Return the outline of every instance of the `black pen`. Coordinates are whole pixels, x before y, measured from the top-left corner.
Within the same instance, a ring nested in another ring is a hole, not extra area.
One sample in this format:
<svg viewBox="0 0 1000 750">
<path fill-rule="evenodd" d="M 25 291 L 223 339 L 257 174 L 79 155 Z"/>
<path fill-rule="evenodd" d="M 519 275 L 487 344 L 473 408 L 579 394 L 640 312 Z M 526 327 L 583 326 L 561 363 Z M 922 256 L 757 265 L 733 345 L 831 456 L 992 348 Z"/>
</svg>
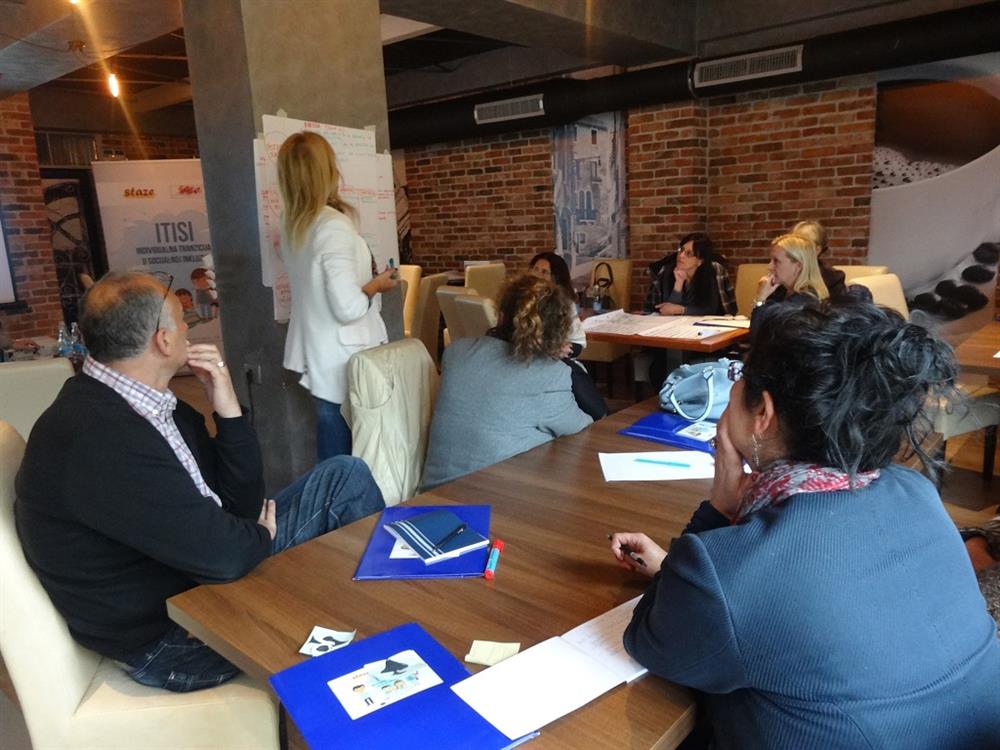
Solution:
<svg viewBox="0 0 1000 750">
<path fill-rule="evenodd" d="M 462 523 L 446 535 L 445 537 L 435 544 L 435 549 L 439 552 L 443 552 L 442 547 L 455 538 L 467 528 L 467 524 Z"/>
<path fill-rule="evenodd" d="M 638 565 L 642 567 L 646 567 L 645 561 L 634 552 L 628 544 L 620 544 L 620 551 Z M 607 537 L 609 541 L 612 540 L 612 535 L 609 533 Z"/>
</svg>

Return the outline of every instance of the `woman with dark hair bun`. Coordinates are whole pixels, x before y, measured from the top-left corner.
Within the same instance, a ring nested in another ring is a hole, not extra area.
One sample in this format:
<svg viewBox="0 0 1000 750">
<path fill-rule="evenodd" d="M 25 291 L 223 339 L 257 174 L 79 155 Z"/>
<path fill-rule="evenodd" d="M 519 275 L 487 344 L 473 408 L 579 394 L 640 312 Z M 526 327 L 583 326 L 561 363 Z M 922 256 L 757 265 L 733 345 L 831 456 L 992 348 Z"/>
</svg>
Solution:
<svg viewBox="0 0 1000 750">
<path fill-rule="evenodd" d="M 764 324 L 754 326 L 745 363 L 730 370 L 734 383 L 728 407 L 718 424 L 715 477 L 711 493 L 667 553 L 643 533 L 614 533 L 610 549 L 620 565 L 653 577 L 623 637 L 628 652 L 657 675 L 698 690 L 700 715 L 697 740 L 721 749 L 874 748 L 976 750 L 1000 746 L 1000 639 L 980 595 L 969 558 L 930 480 L 891 461 L 905 444 L 929 464 L 920 440 L 929 428 L 924 404 L 952 391 L 957 368 L 949 346 L 892 311 L 866 303 L 843 306 L 815 303 L 802 306 L 768 305 L 757 312 Z M 646 563 L 640 567 L 622 549 L 626 544 Z"/>
</svg>

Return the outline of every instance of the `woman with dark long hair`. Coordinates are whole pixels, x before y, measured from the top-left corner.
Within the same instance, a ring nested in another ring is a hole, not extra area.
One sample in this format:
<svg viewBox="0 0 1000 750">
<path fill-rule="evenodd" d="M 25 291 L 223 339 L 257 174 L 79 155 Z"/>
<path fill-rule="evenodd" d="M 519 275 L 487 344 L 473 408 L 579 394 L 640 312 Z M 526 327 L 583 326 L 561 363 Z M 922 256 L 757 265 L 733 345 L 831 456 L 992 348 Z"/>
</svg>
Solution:
<svg viewBox="0 0 1000 750">
<path fill-rule="evenodd" d="M 623 637 L 627 651 L 655 674 L 698 690 L 704 740 L 720 750 L 797 750 L 801 748 L 874 748 L 974 750 L 998 746 L 1000 734 L 1000 644 L 995 623 L 985 609 L 968 556 L 931 480 L 892 461 L 904 444 L 929 462 L 920 442 L 929 427 L 924 405 L 952 391 L 957 369 L 950 346 L 890 310 L 865 303 L 839 306 L 814 302 L 800 305 L 773 304 L 760 308 L 743 368 L 733 367 L 730 403 L 718 424 L 714 487 L 668 552 L 640 532 L 614 533 L 610 550 L 620 565 L 653 577 Z M 646 564 L 634 563 L 625 545 Z"/>
<path fill-rule="evenodd" d="M 578 356 L 586 346 L 586 336 L 575 300 L 576 293 L 572 285 L 570 271 L 564 259 L 554 252 L 545 252 L 534 255 L 529 264 L 529 269 L 532 274 L 551 281 L 565 291 L 569 297 L 572 314 L 570 331 L 567 340 L 570 346 L 567 356 L 574 358 Z"/>
<path fill-rule="evenodd" d="M 680 240 L 677 251 L 650 265 L 651 284 L 645 302 L 646 312 L 656 312 L 662 315 L 711 315 L 736 314 L 736 305 L 732 285 L 723 259 L 715 254 L 713 244 L 708 235 L 699 232 L 688 234 Z"/>
</svg>

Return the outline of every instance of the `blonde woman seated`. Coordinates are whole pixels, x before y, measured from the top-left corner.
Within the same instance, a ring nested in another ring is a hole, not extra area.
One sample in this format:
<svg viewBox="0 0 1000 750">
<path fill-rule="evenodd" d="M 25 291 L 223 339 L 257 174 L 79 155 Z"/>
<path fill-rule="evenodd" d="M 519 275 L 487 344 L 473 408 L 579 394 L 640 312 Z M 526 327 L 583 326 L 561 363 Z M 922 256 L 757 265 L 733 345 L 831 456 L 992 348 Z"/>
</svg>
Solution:
<svg viewBox="0 0 1000 750">
<path fill-rule="evenodd" d="M 588 379 L 573 379 L 575 368 L 560 361 L 570 331 L 571 305 L 566 291 L 545 279 L 525 274 L 510 281 L 499 294 L 498 326 L 484 337 L 458 339 L 445 350 L 442 365 L 442 380 L 431 426 L 422 488 L 429 489 L 506 459 L 561 436 L 575 434 L 592 423 L 592 417 L 579 406 L 574 386 L 587 388 Z M 603 400 L 590 383 L 593 394 L 603 408 Z"/>
<path fill-rule="evenodd" d="M 816 249 L 819 271 L 828 290 L 830 298 L 839 298 L 847 294 L 844 272 L 829 265 L 823 259 L 829 249 L 829 241 L 825 227 L 817 220 L 804 220 L 797 223 L 790 232 L 803 237 L 812 241 Z"/>
<path fill-rule="evenodd" d="M 777 237 L 772 243 L 768 273 L 759 282 L 754 304 L 755 308 L 765 304 L 789 301 L 800 302 L 823 300 L 829 298 L 829 292 L 819 269 L 816 246 L 809 238 L 795 234 L 787 234 Z"/>
</svg>

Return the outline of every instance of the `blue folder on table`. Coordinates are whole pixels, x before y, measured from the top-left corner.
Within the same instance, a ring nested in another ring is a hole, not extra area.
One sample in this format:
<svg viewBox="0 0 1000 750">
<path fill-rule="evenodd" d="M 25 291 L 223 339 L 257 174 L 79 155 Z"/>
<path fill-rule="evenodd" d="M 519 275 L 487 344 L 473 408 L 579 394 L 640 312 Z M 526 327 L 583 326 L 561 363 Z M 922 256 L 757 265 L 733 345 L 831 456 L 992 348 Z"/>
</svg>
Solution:
<svg viewBox="0 0 1000 750">
<path fill-rule="evenodd" d="M 631 425 L 619 431 L 619 434 L 640 438 L 663 444 L 710 453 L 714 453 L 708 442 L 677 434 L 681 430 L 691 426 L 691 422 L 675 414 L 664 411 L 657 411 L 642 418 Z"/>
<path fill-rule="evenodd" d="M 513 747 L 537 735 L 533 734 L 512 741 L 476 712 L 450 689 L 452 685 L 470 676 L 468 670 L 418 624 L 409 623 L 352 644 L 344 648 L 313 658 L 273 675 L 269 681 L 286 709 L 312 750 L 340 748 L 392 748 L 396 750 L 423 748 L 430 750 L 497 750 Z M 379 661 L 411 648 L 441 679 L 441 683 L 352 720 L 327 683 L 361 668 L 368 663 Z"/>
<path fill-rule="evenodd" d="M 353 580 L 367 580 L 421 578 L 458 578 L 482 576 L 489 551 L 486 546 L 455 558 L 443 560 L 427 566 L 420 558 L 389 558 L 396 539 L 383 527 L 390 523 L 441 509 L 450 511 L 483 537 L 489 538 L 491 510 L 489 505 L 413 506 L 402 504 L 386 508 L 374 527 L 371 537 L 353 576 Z"/>
</svg>

